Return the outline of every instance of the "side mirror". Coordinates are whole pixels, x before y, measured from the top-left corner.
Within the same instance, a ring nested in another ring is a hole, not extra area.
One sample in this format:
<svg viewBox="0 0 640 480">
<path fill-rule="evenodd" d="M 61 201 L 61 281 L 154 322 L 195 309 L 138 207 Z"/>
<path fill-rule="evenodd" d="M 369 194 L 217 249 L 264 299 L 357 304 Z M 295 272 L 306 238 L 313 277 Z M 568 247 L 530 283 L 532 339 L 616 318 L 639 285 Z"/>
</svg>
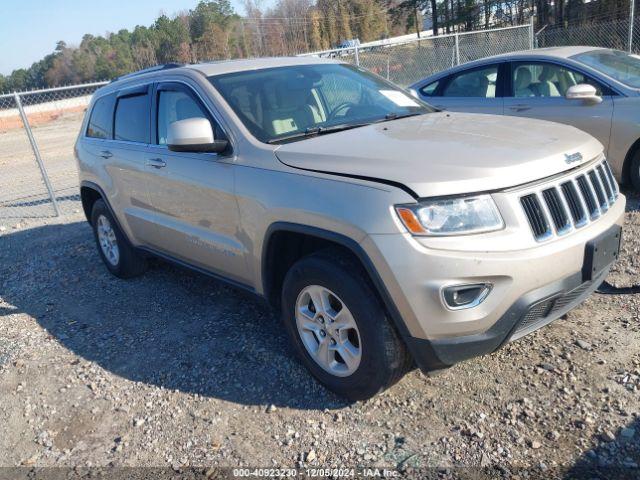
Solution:
<svg viewBox="0 0 640 480">
<path fill-rule="evenodd" d="M 566 93 L 566 98 L 569 100 L 582 100 L 587 103 L 596 104 L 602 102 L 602 98 L 599 96 L 597 94 L 596 88 L 591 85 L 585 84 L 579 84 L 570 87 Z"/>
<path fill-rule="evenodd" d="M 420 99 L 420 97 L 417 90 L 413 88 L 409 88 L 408 90 L 410 94 L 414 97 L 418 99 Z"/>
<path fill-rule="evenodd" d="M 169 150 L 176 152 L 220 153 L 224 151 L 228 146 L 228 142 L 224 140 L 215 140 L 211 124 L 208 119 L 199 117 L 187 119 L 174 122 L 169 125 L 167 135 L 167 143 Z"/>
</svg>

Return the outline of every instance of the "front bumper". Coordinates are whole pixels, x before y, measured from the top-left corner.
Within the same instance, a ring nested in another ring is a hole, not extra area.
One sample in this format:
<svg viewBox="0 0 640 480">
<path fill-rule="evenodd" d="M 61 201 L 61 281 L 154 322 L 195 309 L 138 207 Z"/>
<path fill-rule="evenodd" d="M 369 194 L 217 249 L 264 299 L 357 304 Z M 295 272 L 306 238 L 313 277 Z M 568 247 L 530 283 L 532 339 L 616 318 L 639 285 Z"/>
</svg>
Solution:
<svg viewBox="0 0 640 480">
<path fill-rule="evenodd" d="M 531 292 L 518 299 L 500 319 L 488 330 L 478 334 L 433 340 L 420 339 L 412 337 L 408 339 L 408 346 L 420 368 L 425 372 L 447 368 L 459 362 L 478 356 L 494 352 L 506 343 L 519 338 L 561 317 L 581 303 L 594 292 L 606 277 L 610 269 L 610 265 L 592 281 L 582 283 L 582 271 L 576 274 Z"/>
<path fill-rule="evenodd" d="M 586 299 L 607 276 L 610 265 L 595 275 L 592 281 L 583 282 L 582 270 L 585 260 L 585 244 L 623 222 L 625 202 L 621 197 L 597 223 L 550 242 L 522 250 L 466 252 L 429 248 L 407 234 L 368 236 L 362 244 L 376 268 L 393 304 L 400 330 L 419 367 L 425 372 L 445 368 L 463 360 L 495 351 L 507 341 L 520 337 L 560 317 Z M 489 282 L 494 286 L 489 296 L 479 305 L 473 308 L 452 311 L 445 306 L 440 294 L 445 285 Z"/>
</svg>

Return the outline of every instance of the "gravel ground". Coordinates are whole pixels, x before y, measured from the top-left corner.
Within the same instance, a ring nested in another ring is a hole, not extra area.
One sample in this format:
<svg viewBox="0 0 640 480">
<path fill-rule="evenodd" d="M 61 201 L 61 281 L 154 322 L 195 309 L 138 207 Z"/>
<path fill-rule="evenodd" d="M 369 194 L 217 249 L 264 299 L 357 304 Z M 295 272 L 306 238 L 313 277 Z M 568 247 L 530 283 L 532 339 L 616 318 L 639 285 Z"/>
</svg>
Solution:
<svg viewBox="0 0 640 480">
<path fill-rule="evenodd" d="M 0 243 L 0 466 L 74 467 L 155 466 L 183 472 L 190 468 L 238 467 L 374 466 L 391 468 L 410 476 L 461 476 L 477 470 L 458 467 L 485 467 L 488 476 L 526 475 L 582 477 L 588 471 L 590 477 L 623 475 L 633 478 L 640 474 L 640 295 L 594 295 L 563 319 L 488 356 L 460 364 L 433 378 L 412 371 L 397 386 L 367 402 L 348 404 L 320 387 L 292 356 L 278 319 L 261 301 L 208 278 L 158 261 L 141 277 L 127 282 L 111 277 L 99 261 L 90 229 L 79 212 L 60 220 L 37 221 L 7 226 Z M 608 281 L 621 287 L 640 280 L 640 198 L 630 198 L 622 257 Z"/>
</svg>

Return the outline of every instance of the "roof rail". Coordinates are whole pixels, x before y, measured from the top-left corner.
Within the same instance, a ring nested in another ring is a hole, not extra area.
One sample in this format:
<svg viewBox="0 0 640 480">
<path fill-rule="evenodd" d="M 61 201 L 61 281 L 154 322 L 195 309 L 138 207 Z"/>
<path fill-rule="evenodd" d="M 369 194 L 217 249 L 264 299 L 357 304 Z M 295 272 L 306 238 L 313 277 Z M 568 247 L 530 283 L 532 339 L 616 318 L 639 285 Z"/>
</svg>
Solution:
<svg viewBox="0 0 640 480">
<path fill-rule="evenodd" d="M 129 78 L 148 73 L 182 67 L 186 65 L 181 63 L 169 63 L 165 64 L 162 64 L 150 67 L 134 72 L 117 77 L 111 81 L 113 82 L 118 81 L 124 79 Z"/>
</svg>

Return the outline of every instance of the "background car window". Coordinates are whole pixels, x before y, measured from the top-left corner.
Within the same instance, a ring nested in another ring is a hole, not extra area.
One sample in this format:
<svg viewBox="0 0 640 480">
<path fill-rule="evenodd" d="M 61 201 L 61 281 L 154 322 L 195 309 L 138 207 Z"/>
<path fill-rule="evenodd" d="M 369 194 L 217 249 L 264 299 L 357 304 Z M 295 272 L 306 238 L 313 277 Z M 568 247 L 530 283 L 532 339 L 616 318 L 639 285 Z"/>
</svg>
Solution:
<svg viewBox="0 0 640 480">
<path fill-rule="evenodd" d="M 573 59 L 583 63 L 633 88 L 640 88 L 640 57 L 636 54 L 615 50 L 601 49 L 593 50 L 571 57 Z"/>
<path fill-rule="evenodd" d="M 602 95 L 602 88 L 599 83 L 584 75 L 578 72 L 559 65 L 548 63 L 537 63 L 526 64 L 524 63 L 517 64 L 513 70 L 512 76 L 514 96 L 519 98 L 534 97 L 564 97 L 567 91 L 571 86 L 581 84 L 589 84 L 595 87 L 598 95 Z"/>
<path fill-rule="evenodd" d="M 167 134 L 169 125 L 174 122 L 192 118 L 208 118 L 207 114 L 193 98 L 185 92 L 181 91 L 170 91 L 164 90 L 159 92 L 158 101 L 158 106 L 157 143 L 164 146 L 167 142 Z"/>
<path fill-rule="evenodd" d="M 112 138 L 114 106 L 115 100 L 115 95 L 108 95 L 97 100 L 92 110 L 87 129 L 86 135 L 91 138 L 108 139 Z"/>
<path fill-rule="evenodd" d="M 420 91 L 422 95 L 430 97 L 434 95 L 440 83 L 440 80 L 433 82 L 423 87 Z"/>
<path fill-rule="evenodd" d="M 149 94 L 138 95 L 123 97 L 118 99 L 115 116 L 115 129 L 114 136 L 116 140 L 120 140 L 143 143 L 149 143 L 149 126 L 150 122 L 149 111 Z"/>
<path fill-rule="evenodd" d="M 498 66 L 492 66 L 490 67 L 463 72 L 453 76 L 443 92 L 443 96 L 448 97 L 468 97 L 495 98 L 496 94 L 496 87 L 498 72 Z"/>
</svg>

